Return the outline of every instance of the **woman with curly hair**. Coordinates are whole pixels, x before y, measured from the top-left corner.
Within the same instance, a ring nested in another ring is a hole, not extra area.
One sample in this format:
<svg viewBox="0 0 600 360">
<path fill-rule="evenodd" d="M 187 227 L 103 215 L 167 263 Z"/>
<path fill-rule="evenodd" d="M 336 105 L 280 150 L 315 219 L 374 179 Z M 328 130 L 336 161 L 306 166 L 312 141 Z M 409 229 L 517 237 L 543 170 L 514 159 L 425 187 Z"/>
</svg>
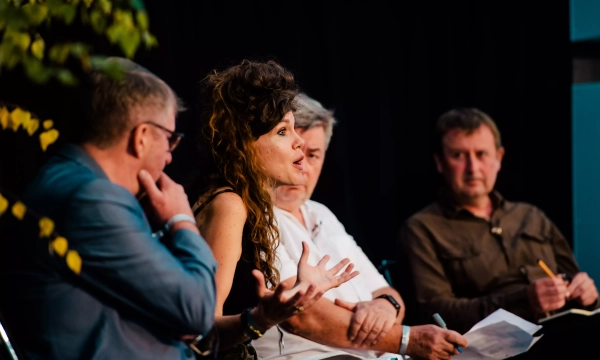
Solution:
<svg viewBox="0 0 600 360">
<path fill-rule="evenodd" d="M 258 62 L 246 60 L 221 72 L 213 71 L 204 80 L 204 101 L 200 145 L 200 153 L 208 156 L 202 168 L 202 176 L 197 176 L 188 192 L 195 217 L 202 235 L 210 246 L 219 265 L 216 274 L 217 294 L 216 327 L 220 340 L 221 358 L 245 358 L 254 351 L 249 344 L 251 340 L 259 337 L 269 328 L 302 311 L 319 299 L 324 292 L 356 276 L 351 263 L 340 275 L 336 276 L 350 260 L 345 259 L 330 269 L 325 269 L 327 255 L 315 266 L 308 265 L 308 246 L 304 247 L 303 255 L 298 268 L 298 282 L 289 289 L 283 284 L 279 284 L 279 274 L 274 263 L 285 259 L 277 259 L 276 250 L 280 235 L 274 220 L 272 200 L 277 186 L 302 184 L 303 141 L 294 131 L 295 98 L 298 91 L 293 75 L 274 61 Z"/>
</svg>

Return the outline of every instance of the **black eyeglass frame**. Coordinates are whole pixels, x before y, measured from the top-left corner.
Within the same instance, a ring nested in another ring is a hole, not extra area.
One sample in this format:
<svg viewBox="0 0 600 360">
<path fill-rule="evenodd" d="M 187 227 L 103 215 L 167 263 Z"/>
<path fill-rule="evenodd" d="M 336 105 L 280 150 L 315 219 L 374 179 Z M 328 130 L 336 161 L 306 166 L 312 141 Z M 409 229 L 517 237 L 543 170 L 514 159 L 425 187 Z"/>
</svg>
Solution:
<svg viewBox="0 0 600 360">
<path fill-rule="evenodd" d="M 151 121 L 147 121 L 139 124 L 133 129 L 134 132 L 136 127 L 142 124 L 147 124 L 152 125 L 168 133 L 169 135 L 167 138 L 169 145 L 169 151 L 172 153 L 179 144 L 184 136 L 184 133 L 173 131 L 170 130 L 161 125 Z"/>
</svg>

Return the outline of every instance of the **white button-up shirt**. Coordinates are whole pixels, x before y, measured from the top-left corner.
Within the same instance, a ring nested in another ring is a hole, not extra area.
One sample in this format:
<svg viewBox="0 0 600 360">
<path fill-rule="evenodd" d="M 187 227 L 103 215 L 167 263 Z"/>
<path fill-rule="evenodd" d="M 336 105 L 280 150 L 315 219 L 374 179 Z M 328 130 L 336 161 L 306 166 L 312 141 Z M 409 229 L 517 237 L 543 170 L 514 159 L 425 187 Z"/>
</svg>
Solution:
<svg viewBox="0 0 600 360">
<path fill-rule="evenodd" d="M 314 266 L 325 254 L 331 257 L 327 265 L 328 269 L 343 259 L 348 257 L 354 265 L 354 270 L 360 271 L 359 275 L 338 287 L 328 291 L 322 296 L 332 302 L 337 298 L 351 302 L 368 301 L 372 300 L 372 293 L 381 288 L 389 286 L 387 282 L 357 244 L 351 235 L 347 234 L 344 227 L 333 213 L 325 205 L 309 200 L 300 207 L 307 227 L 303 226 L 291 213 L 278 208 L 274 210 L 275 216 L 280 233 L 280 245 L 277 250 L 278 259 L 276 263 L 280 273 L 280 279 L 284 280 L 297 275 L 297 266 L 302 253 L 302 241 L 306 242 L 310 248 L 308 263 Z M 336 348 L 324 345 L 290 333 L 278 327 L 274 327 L 269 330 L 259 339 L 252 342 L 258 353 L 260 359 L 321 359 L 336 355 L 350 354 L 363 358 L 376 358 L 375 351 Z"/>
</svg>

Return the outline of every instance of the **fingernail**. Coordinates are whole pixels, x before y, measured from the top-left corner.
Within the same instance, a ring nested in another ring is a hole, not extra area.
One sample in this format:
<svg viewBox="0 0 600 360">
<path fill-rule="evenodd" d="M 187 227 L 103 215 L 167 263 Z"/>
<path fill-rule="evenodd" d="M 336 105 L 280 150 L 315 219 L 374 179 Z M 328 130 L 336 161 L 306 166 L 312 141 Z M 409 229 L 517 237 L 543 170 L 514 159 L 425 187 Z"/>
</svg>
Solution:
<svg viewBox="0 0 600 360">
<path fill-rule="evenodd" d="M 147 171 L 143 169 L 141 170 L 140 171 L 138 175 L 140 176 L 138 177 L 147 177 L 148 175 Z"/>
</svg>

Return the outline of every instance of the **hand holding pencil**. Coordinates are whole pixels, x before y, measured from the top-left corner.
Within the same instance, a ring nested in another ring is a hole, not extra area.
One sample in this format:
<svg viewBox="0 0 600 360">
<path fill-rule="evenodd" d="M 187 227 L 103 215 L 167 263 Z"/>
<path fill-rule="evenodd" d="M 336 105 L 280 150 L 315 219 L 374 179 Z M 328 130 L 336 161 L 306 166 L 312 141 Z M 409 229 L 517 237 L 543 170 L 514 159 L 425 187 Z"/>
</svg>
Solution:
<svg viewBox="0 0 600 360">
<path fill-rule="evenodd" d="M 548 277 L 541 278 L 531 283 L 528 289 L 528 295 L 530 303 L 535 311 L 539 313 L 545 313 L 562 308 L 565 304 L 568 296 L 567 287 L 568 283 L 559 275 L 555 275 L 553 271 L 541 260 L 538 260 L 538 264 L 548 276 Z"/>
</svg>

